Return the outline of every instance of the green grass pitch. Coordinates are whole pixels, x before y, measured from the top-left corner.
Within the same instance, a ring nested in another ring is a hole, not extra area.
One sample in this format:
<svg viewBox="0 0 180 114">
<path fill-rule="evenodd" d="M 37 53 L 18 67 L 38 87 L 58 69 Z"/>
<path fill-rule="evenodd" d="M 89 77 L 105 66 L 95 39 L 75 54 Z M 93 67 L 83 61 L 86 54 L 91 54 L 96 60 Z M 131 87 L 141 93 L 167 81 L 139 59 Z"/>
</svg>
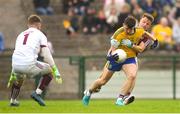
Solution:
<svg viewBox="0 0 180 114">
<path fill-rule="evenodd" d="M 81 113 L 79 112 L 84 113 L 156 113 L 180 113 L 180 100 L 163 100 L 165 99 L 158 100 L 154 99 L 152 100 L 148 100 L 136 99 L 132 104 L 121 107 L 116 106 L 114 103 L 116 101 L 109 99 L 111 100 L 91 100 L 89 106 L 83 106 L 81 101 L 79 100 L 47 100 L 46 103 L 47 106 L 46 107 L 42 107 L 32 100 L 21 100 L 20 105 L 19 107 L 10 107 L 8 101 L 0 101 L 0 113 Z"/>
</svg>

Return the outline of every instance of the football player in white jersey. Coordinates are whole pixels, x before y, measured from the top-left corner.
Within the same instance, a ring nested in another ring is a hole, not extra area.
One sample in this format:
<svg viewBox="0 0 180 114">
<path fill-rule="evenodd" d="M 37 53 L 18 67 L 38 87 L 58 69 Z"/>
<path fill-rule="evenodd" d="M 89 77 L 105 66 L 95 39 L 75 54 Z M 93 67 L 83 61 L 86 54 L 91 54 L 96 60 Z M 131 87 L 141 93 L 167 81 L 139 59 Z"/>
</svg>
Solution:
<svg viewBox="0 0 180 114">
<path fill-rule="evenodd" d="M 16 78 L 14 82 L 13 80 L 11 95 L 10 106 L 19 106 L 19 102 L 16 100 L 18 96 L 25 76 L 31 78 L 37 75 L 42 75 L 41 80 L 39 83 L 39 85 L 35 91 L 31 94 L 31 98 L 32 98 L 42 106 L 45 106 L 45 104 L 42 98 L 41 99 L 41 94 L 46 87 L 50 82 L 53 77 L 53 75 L 58 83 L 62 83 L 62 79 L 58 70 L 57 66 L 56 66 L 50 51 L 47 44 L 47 39 L 45 35 L 40 31 L 41 29 L 41 25 L 42 21 L 40 17 L 36 15 L 31 15 L 28 19 L 28 29 L 19 34 L 17 38 L 14 52 L 12 58 L 12 77 L 10 78 Z M 41 54 L 44 58 L 44 62 L 37 61 L 38 53 L 40 53 L 41 51 Z"/>
</svg>

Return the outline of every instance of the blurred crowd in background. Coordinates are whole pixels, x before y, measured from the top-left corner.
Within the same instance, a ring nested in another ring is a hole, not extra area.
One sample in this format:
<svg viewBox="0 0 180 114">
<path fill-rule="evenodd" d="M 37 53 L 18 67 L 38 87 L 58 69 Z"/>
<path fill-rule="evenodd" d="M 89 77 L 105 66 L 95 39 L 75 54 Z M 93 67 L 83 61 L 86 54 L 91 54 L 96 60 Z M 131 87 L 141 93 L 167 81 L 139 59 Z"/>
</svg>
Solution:
<svg viewBox="0 0 180 114">
<path fill-rule="evenodd" d="M 0 52 L 1 54 L 4 50 L 5 49 L 4 44 L 4 37 L 3 33 L 0 32 Z"/>
<path fill-rule="evenodd" d="M 149 31 L 151 33 L 160 41 L 159 50 L 172 50 L 180 52 L 180 0 L 61 0 L 62 7 L 61 12 L 67 17 L 61 22 L 63 25 L 67 35 L 72 36 L 79 34 L 91 35 L 100 34 L 111 34 L 117 30 L 117 29 L 123 25 L 123 21 L 128 15 L 132 15 L 139 20 L 143 13 L 149 13 L 153 15 L 155 19 L 154 23 Z M 50 0 L 33 0 L 34 7 L 37 14 L 42 15 L 52 15 L 55 13 L 52 6 L 50 6 Z M 0 34 L 0 51 L 4 49 L 3 43 L 3 39 L 4 39 L 2 34 Z"/>
<path fill-rule="evenodd" d="M 123 25 L 123 21 L 128 15 L 132 15 L 137 18 L 138 21 L 144 12 L 149 13 L 153 15 L 155 19 L 155 20 L 152 27 L 149 31 L 150 32 L 156 37 L 157 37 L 160 43 L 159 49 L 172 50 L 174 50 L 180 52 L 180 0 L 100 0 L 103 2 L 102 3 L 101 7 L 94 7 L 97 1 L 93 0 L 63 0 L 63 13 L 67 15 L 68 17 L 67 19 L 63 21 L 64 28 L 67 30 L 67 34 L 70 35 L 76 35 L 77 33 L 90 34 L 98 34 L 96 33 L 110 34 L 114 32 L 120 27 Z"/>
</svg>

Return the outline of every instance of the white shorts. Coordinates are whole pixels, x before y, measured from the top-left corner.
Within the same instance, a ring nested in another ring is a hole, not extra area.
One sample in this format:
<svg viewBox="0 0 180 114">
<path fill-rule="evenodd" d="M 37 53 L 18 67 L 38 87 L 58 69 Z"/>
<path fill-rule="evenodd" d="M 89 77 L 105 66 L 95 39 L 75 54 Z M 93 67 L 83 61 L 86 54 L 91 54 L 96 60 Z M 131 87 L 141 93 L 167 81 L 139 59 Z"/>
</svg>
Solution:
<svg viewBox="0 0 180 114">
<path fill-rule="evenodd" d="M 16 74 L 17 78 L 23 78 L 25 76 L 29 77 L 27 78 L 32 78 L 37 75 L 42 75 L 46 74 L 51 73 L 51 68 L 49 64 L 42 62 L 38 61 L 34 64 L 30 65 L 15 65 L 11 66 L 13 67 L 13 72 Z"/>
</svg>

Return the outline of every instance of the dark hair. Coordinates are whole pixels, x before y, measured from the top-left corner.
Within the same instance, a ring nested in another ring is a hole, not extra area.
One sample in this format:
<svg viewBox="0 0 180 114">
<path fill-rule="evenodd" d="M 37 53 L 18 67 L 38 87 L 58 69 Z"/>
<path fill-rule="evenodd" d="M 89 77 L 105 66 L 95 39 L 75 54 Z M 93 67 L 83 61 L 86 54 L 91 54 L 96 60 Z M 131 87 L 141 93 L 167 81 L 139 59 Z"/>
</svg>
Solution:
<svg viewBox="0 0 180 114">
<path fill-rule="evenodd" d="M 37 15 L 30 15 L 28 18 L 28 24 L 41 23 L 42 22 L 41 18 Z"/>
<path fill-rule="evenodd" d="M 142 17 L 142 18 L 144 17 L 148 18 L 148 21 L 149 19 L 152 23 L 154 21 L 154 17 L 152 15 L 148 13 L 144 13 Z"/>
<path fill-rule="evenodd" d="M 136 20 L 133 16 L 129 16 L 125 19 L 124 24 L 129 28 L 134 28 L 136 24 Z"/>
</svg>

